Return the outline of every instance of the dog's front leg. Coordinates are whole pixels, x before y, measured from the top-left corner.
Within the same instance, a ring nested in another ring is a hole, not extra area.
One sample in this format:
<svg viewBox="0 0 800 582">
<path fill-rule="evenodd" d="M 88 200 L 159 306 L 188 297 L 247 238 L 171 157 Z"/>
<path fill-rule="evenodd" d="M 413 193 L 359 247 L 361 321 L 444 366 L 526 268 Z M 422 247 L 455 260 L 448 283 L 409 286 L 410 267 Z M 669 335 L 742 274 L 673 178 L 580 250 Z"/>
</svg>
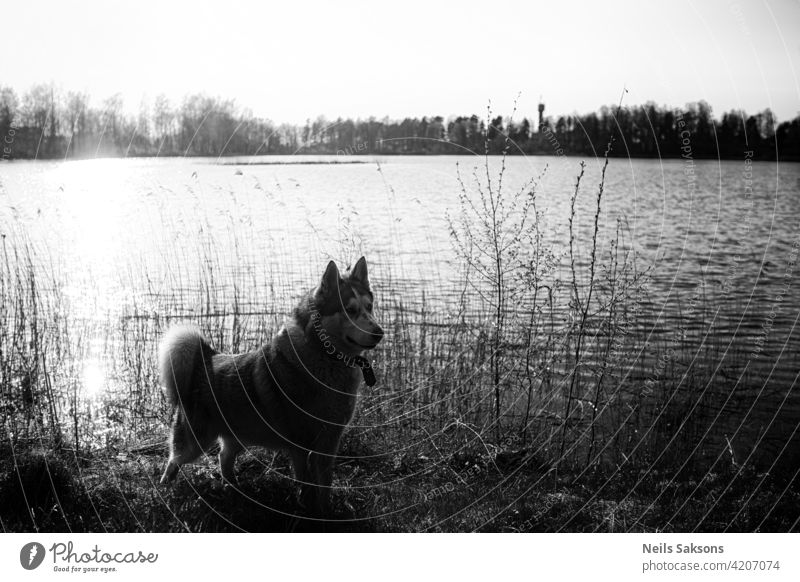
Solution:
<svg viewBox="0 0 800 582">
<path fill-rule="evenodd" d="M 299 500 L 302 507 L 307 510 L 312 510 L 314 503 L 314 489 L 313 476 L 311 470 L 311 458 L 312 454 L 310 451 L 301 449 L 292 449 L 290 455 L 294 471 L 294 477 L 296 482 L 300 488 L 300 493 Z"/>
<path fill-rule="evenodd" d="M 327 516 L 330 512 L 331 486 L 332 482 L 333 466 L 335 458 L 332 454 L 316 453 L 312 453 L 309 458 L 310 472 L 313 485 L 310 489 L 311 499 L 312 504 L 310 508 L 317 516 Z"/>
<path fill-rule="evenodd" d="M 243 447 L 239 441 L 234 438 L 220 438 L 221 449 L 219 455 L 220 469 L 223 480 L 227 483 L 232 485 L 236 485 L 236 479 L 234 471 L 234 466 L 236 457 Z"/>
</svg>

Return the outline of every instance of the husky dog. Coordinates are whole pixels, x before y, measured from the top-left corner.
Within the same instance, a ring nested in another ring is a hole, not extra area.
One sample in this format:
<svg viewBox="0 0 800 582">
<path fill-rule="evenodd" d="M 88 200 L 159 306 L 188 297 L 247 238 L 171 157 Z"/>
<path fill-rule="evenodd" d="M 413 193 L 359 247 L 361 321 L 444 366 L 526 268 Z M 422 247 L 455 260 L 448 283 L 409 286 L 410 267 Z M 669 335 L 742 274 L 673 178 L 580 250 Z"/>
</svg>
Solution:
<svg viewBox="0 0 800 582">
<path fill-rule="evenodd" d="M 314 514 L 325 514 L 329 509 L 332 470 L 342 434 L 353 416 L 357 391 L 363 377 L 368 385 L 374 385 L 375 377 L 369 361 L 361 354 L 376 347 L 384 332 L 373 317 L 373 296 L 369 285 L 366 260 L 363 256 L 343 278 L 335 263 L 330 261 L 319 285 L 302 299 L 291 317 L 269 342 L 256 351 L 233 355 L 219 353 L 192 327 L 175 327 L 168 331 L 159 348 L 159 369 L 166 396 L 174 408 L 169 441 L 170 455 L 161 482 L 172 482 L 182 464 L 193 461 L 217 440 L 221 446 L 219 460 L 223 480 L 234 483 L 234 462 L 237 454 L 247 446 L 262 446 L 287 452 L 291 458 L 296 479 L 301 485 L 301 503 Z"/>
</svg>

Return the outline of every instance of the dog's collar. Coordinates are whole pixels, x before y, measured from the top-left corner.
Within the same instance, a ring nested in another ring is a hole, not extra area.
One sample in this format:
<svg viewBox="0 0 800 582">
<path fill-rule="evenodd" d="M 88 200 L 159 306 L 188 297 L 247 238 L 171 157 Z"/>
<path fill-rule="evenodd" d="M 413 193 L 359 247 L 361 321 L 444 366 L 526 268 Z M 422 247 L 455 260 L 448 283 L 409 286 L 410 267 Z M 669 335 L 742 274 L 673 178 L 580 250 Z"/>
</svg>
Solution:
<svg viewBox="0 0 800 582">
<path fill-rule="evenodd" d="M 347 356 L 343 354 L 331 353 L 323 350 L 323 354 L 327 357 L 342 363 L 347 367 L 354 368 L 360 368 L 365 382 L 370 388 L 375 385 L 377 381 L 373 369 L 369 360 L 361 356 Z M 291 365 L 290 361 L 284 353 L 278 349 L 274 349 L 274 357 L 280 358 Z"/>
<path fill-rule="evenodd" d="M 343 353 L 339 350 L 334 350 L 333 352 L 329 352 L 324 345 L 318 335 L 315 334 L 316 339 L 319 341 L 322 353 L 328 358 L 342 363 L 346 366 L 352 368 L 360 368 L 362 373 L 363 378 L 367 386 L 371 387 L 375 385 L 377 381 L 371 364 L 369 360 L 361 356 L 349 356 Z M 321 320 L 320 313 L 312 314 L 312 318 L 316 323 Z"/>
<path fill-rule="evenodd" d="M 324 355 L 330 359 L 338 361 L 351 368 L 360 368 L 362 373 L 363 378 L 367 386 L 371 387 L 375 385 L 377 381 L 371 364 L 369 360 L 361 356 L 349 356 L 337 351 L 333 353 L 329 353 L 328 351 L 323 349 Z"/>
</svg>

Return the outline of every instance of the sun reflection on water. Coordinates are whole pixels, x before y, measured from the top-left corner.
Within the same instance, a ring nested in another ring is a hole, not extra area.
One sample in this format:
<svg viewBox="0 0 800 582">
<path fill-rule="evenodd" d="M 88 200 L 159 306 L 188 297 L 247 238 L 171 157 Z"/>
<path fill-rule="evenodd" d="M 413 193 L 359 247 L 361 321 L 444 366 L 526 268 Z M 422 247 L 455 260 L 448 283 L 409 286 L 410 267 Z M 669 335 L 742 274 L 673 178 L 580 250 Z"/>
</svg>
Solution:
<svg viewBox="0 0 800 582">
<path fill-rule="evenodd" d="M 84 393 L 89 397 L 95 397 L 101 394 L 106 387 L 107 380 L 105 368 L 101 362 L 97 360 L 86 360 L 83 365 L 82 377 Z"/>
<path fill-rule="evenodd" d="M 72 252 L 74 265 L 80 267 L 69 276 L 70 283 L 68 293 L 74 307 L 84 314 L 99 314 L 114 306 L 113 291 L 115 287 L 117 254 L 120 250 L 120 234 L 124 227 L 130 227 L 126 220 L 126 202 L 131 199 L 126 189 L 126 180 L 130 172 L 130 165 L 124 160 L 103 159 L 99 160 L 73 161 L 63 163 L 57 174 L 60 196 L 59 205 L 64 217 L 64 243 Z"/>
</svg>

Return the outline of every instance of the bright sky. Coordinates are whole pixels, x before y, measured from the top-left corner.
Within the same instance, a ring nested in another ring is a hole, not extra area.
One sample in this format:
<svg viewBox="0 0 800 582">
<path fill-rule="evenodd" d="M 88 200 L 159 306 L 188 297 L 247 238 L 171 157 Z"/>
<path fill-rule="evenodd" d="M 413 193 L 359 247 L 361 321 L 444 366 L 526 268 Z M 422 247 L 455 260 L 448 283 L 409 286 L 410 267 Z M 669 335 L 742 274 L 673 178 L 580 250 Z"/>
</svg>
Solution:
<svg viewBox="0 0 800 582">
<path fill-rule="evenodd" d="M 284 2 L 197 1 L 185 3 L 161 0 L 71 2 L 26 0 L 6 3 L 2 10 L 0 85 L 10 85 L 20 92 L 39 82 L 53 82 L 64 90 L 87 90 L 95 104 L 114 93 L 121 92 L 129 110 L 137 110 L 141 101 L 164 93 L 176 102 L 190 91 L 234 98 L 238 104 L 275 121 L 297 122 L 322 114 L 327 116 L 390 117 L 484 113 L 489 99 L 497 113 L 509 114 L 514 97 L 521 92 L 519 116 L 533 116 L 541 94 L 550 114 L 587 112 L 617 101 L 624 85 L 630 90 L 625 102 L 632 105 L 650 100 L 672 107 L 705 98 L 717 115 L 736 107 L 753 113 L 769 106 L 782 121 L 800 114 L 800 2 L 789 0 L 677 0 L 670 3 L 612 0 L 581 2 L 570 0 L 548 2 L 488 0 L 443 2 L 412 0 L 389 4 L 372 1 Z"/>
</svg>

